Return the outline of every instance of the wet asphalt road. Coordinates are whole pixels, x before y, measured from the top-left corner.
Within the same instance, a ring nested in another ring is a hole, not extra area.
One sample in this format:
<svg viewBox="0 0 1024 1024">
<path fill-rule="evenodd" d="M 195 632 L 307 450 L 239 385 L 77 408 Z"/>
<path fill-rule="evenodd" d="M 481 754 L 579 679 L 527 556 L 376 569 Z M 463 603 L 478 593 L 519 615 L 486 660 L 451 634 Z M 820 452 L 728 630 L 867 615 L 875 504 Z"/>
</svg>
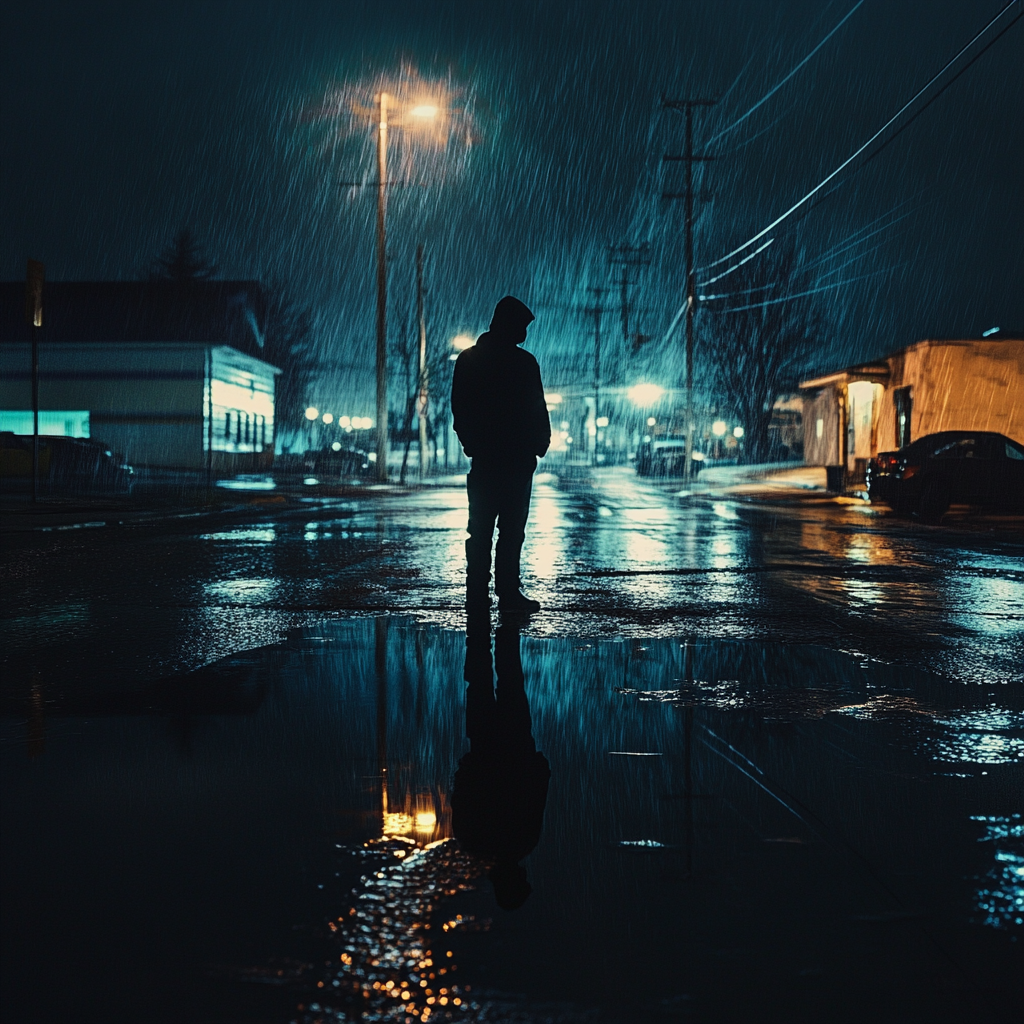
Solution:
<svg viewBox="0 0 1024 1024">
<path fill-rule="evenodd" d="M 534 740 L 552 766 L 541 840 L 525 862 L 534 895 L 513 913 L 498 907 L 484 868 L 448 841 L 452 774 L 465 750 L 462 583 L 465 498 L 457 488 L 262 503 L 208 518 L 5 536 L 3 562 L 3 1019 L 24 1021 L 413 1019 L 422 1020 L 991 1020 L 1012 1019 L 1024 902 L 1024 569 L 1020 522 L 952 516 L 939 528 L 793 491 L 685 495 L 611 469 L 573 483 L 539 476 L 524 559 L 526 586 L 545 611 L 505 632 L 506 649 L 520 652 Z M 450 960 L 468 992 L 444 986 L 438 963 Z"/>
</svg>

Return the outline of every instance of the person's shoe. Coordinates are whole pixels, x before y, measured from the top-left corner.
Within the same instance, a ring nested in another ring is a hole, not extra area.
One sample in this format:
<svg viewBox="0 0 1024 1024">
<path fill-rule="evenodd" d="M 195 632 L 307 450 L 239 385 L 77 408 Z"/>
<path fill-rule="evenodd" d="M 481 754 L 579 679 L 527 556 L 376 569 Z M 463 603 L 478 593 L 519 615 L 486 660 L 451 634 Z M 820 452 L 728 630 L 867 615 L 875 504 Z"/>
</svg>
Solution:
<svg viewBox="0 0 1024 1024">
<path fill-rule="evenodd" d="M 539 602 L 529 598 L 519 589 L 511 593 L 499 596 L 499 610 L 505 612 L 514 612 L 529 613 L 538 612 L 541 607 Z"/>
</svg>

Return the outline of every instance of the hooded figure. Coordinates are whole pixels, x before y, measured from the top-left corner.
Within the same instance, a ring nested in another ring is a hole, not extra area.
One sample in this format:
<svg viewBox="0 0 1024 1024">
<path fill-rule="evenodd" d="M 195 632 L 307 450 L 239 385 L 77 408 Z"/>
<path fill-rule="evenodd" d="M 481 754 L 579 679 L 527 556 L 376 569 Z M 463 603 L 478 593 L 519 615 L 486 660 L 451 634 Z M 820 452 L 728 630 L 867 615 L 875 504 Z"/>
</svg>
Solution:
<svg viewBox="0 0 1024 1024">
<path fill-rule="evenodd" d="M 470 511 L 467 543 L 467 600 L 470 604 L 489 603 L 492 535 L 497 521 L 499 536 L 495 554 L 494 590 L 504 610 L 539 611 L 539 603 L 528 599 L 520 590 L 520 558 L 537 458 L 546 454 L 550 441 L 550 425 L 538 363 L 532 355 L 519 347 L 526 339 L 528 325 L 536 318 L 524 303 L 508 295 L 497 303 L 489 331 L 480 336 L 475 346 L 462 352 L 456 362 L 451 400 L 455 431 L 473 466 L 467 478 Z"/>
</svg>

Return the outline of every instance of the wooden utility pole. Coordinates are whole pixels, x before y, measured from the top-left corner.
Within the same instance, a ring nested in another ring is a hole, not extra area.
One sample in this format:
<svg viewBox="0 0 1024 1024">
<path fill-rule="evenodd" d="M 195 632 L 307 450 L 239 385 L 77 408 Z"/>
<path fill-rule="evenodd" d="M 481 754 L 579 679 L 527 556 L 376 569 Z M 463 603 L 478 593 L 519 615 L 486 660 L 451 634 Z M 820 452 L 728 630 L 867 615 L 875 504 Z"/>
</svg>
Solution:
<svg viewBox="0 0 1024 1024">
<path fill-rule="evenodd" d="M 428 471 L 427 444 L 427 419 L 429 395 L 429 386 L 427 364 L 427 342 L 424 309 L 423 270 L 423 244 L 418 244 L 416 255 L 417 318 L 419 339 L 418 415 L 419 421 L 419 454 L 421 479 L 426 478 Z"/>
<path fill-rule="evenodd" d="M 592 453 L 594 465 L 597 463 L 597 420 L 600 416 L 601 362 L 601 335 L 602 317 L 605 309 L 601 304 L 601 297 L 607 289 L 599 287 L 589 287 L 588 291 L 594 295 L 594 305 L 586 308 L 585 313 L 594 317 L 594 367 L 593 371 L 594 393 L 594 418 L 595 430 Z"/>
<path fill-rule="evenodd" d="M 696 302 L 693 245 L 693 163 L 712 160 L 713 156 L 693 154 L 693 108 L 698 107 L 710 107 L 718 102 L 713 99 L 664 100 L 664 107 L 683 111 L 685 116 L 685 153 L 681 155 L 664 155 L 663 160 L 667 162 L 683 162 L 685 166 L 685 191 L 681 193 L 664 193 L 664 198 L 674 199 L 685 198 L 685 251 L 686 273 L 685 307 L 686 311 L 686 414 L 687 418 L 686 475 L 690 476 L 694 429 L 693 388 L 693 324 Z"/>
<path fill-rule="evenodd" d="M 623 342 L 627 347 L 630 341 L 629 322 L 630 305 L 629 300 L 630 268 L 650 265 L 650 243 L 644 243 L 639 246 L 624 244 L 609 247 L 609 263 L 614 266 L 620 266 L 621 270 L 618 282 L 620 293 L 620 314 Z"/>
<path fill-rule="evenodd" d="M 383 91 L 380 95 L 379 120 L 377 142 L 378 176 L 377 231 L 377 300 L 376 323 L 376 413 L 377 417 L 376 460 L 376 475 L 378 480 L 386 482 L 388 478 L 388 397 L 387 322 L 386 317 L 387 293 L 386 238 L 388 110 L 388 94 Z"/>
</svg>

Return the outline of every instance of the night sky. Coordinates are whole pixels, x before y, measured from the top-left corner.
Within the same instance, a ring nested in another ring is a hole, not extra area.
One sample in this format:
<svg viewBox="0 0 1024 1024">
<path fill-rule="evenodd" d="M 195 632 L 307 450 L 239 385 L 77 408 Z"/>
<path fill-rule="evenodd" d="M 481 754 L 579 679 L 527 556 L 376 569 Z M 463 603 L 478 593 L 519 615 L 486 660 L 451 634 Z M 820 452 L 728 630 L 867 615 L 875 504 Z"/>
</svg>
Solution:
<svg viewBox="0 0 1024 1024">
<path fill-rule="evenodd" d="M 792 2 L 437 3 L 237 2 L 95 3 L 5 3 L 2 38 L 2 278 L 22 278 L 27 255 L 45 261 L 50 280 L 144 277 L 154 256 L 180 226 L 191 226 L 225 276 L 282 280 L 316 312 L 316 338 L 326 375 L 321 390 L 356 389 L 371 406 L 374 306 L 374 192 L 343 183 L 375 180 L 373 129 L 352 104 L 369 104 L 382 82 L 415 95 L 443 95 L 452 115 L 440 132 L 393 132 L 394 188 L 389 212 L 392 326 L 396 338 L 410 327 L 416 242 L 426 245 L 429 329 L 439 344 L 461 330 L 483 330 L 495 299 L 512 291 L 539 313 L 529 341 L 552 383 L 565 382 L 588 339 L 589 287 L 611 285 L 606 246 L 650 242 L 654 260 L 638 278 L 636 327 L 656 338 L 636 356 L 610 355 L 621 381 L 679 375 L 681 332 L 661 342 L 681 300 L 683 203 L 662 200 L 662 191 L 681 191 L 682 169 L 661 164 L 662 153 L 682 151 L 683 116 L 661 107 L 661 97 L 719 96 L 722 102 L 697 120 L 696 142 L 718 158 L 699 172 L 697 263 L 710 263 L 769 223 L 849 156 L 1004 6 L 1006 0 L 866 0 L 802 68 L 739 125 L 728 128 L 794 68 L 856 3 Z M 864 170 L 852 165 L 831 197 L 775 234 L 809 264 L 855 240 L 793 283 L 802 290 L 858 279 L 815 295 L 828 326 L 813 369 L 892 351 L 923 337 L 975 337 L 990 327 L 1024 328 L 1024 24 L 1017 23 Z M 700 311 L 698 361 L 703 365 L 729 315 Z M 609 335 L 618 332 L 617 311 L 604 319 Z"/>
</svg>

